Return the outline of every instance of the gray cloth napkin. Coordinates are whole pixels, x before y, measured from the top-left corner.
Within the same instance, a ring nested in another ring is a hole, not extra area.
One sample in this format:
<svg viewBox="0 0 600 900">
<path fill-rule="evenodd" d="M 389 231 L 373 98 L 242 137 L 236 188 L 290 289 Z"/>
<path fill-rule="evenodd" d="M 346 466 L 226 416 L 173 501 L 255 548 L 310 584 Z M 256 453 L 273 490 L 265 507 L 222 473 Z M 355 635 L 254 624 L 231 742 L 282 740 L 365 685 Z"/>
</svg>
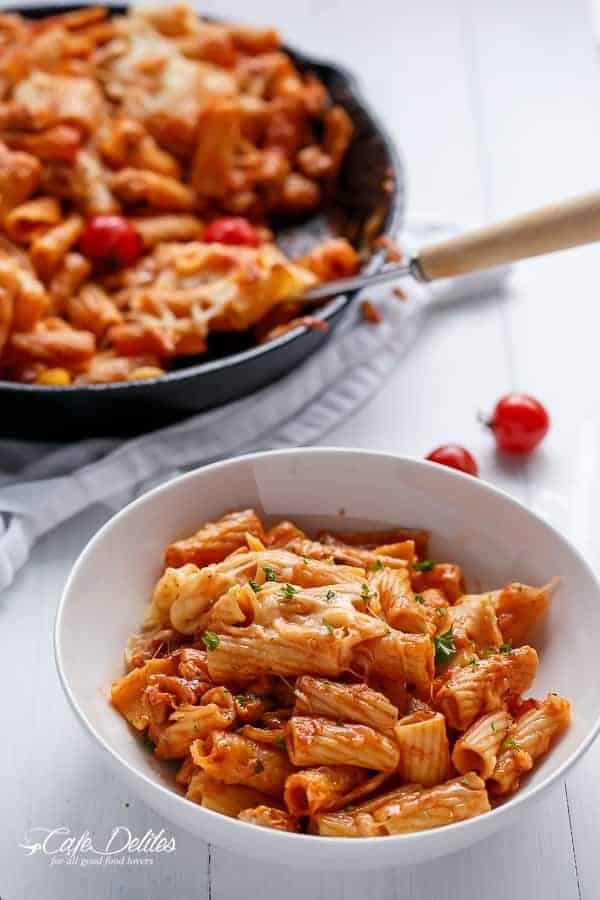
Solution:
<svg viewBox="0 0 600 900">
<path fill-rule="evenodd" d="M 142 491 L 183 470 L 219 459 L 260 449 L 272 449 L 311 444 L 341 422 L 370 397 L 411 346 L 428 315 L 439 303 L 482 298 L 503 289 L 508 269 L 501 269 L 426 286 L 408 281 L 403 284 L 409 299 L 400 302 L 388 288 L 370 293 L 384 317 L 379 326 L 362 322 L 357 302 L 324 347 L 286 377 L 248 397 L 192 417 L 183 422 L 125 442 L 114 439 L 92 439 L 68 445 L 45 444 L 0 440 L 0 589 L 9 585 L 27 560 L 36 539 L 92 504 L 103 503 L 117 510 Z M 401 242 L 409 250 L 456 230 L 430 224 L 410 226 Z"/>
</svg>

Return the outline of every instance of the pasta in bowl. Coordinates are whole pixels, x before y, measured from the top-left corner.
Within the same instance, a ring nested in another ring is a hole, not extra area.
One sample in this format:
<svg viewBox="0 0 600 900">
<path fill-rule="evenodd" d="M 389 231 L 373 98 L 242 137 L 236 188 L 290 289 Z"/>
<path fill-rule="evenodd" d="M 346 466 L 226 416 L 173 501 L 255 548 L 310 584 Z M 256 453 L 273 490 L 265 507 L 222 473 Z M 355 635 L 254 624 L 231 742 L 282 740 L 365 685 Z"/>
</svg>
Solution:
<svg viewBox="0 0 600 900">
<path fill-rule="evenodd" d="M 323 534 L 312 540 L 291 521 L 280 521 L 267 530 L 253 509 L 230 513 L 166 548 L 166 569 L 158 580 L 145 619 L 145 630 L 131 637 L 125 654 L 130 672 L 112 685 L 112 703 L 125 719 L 154 745 L 157 758 L 182 761 L 175 779 L 191 801 L 256 824 L 287 831 L 351 837 L 378 836 L 414 832 L 458 822 L 490 810 L 490 799 L 510 793 L 569 725 L 570 702 L 552 692 L 544 700 L 524 699 L 538 668 L 538 653 L 524 642 L 549 604 L 549 588 L 512 583 L 493 591 L 467 595 L 459 565 L 427 559 L 427 532 L 404 528 L 379 532 Z"/>
<path fill-rule="evenodd" d="M 455 850 L 491 833 L 565 770 L 596 735 L 599 709 L 588 680 L 575 677 L 564 652 L 566 638 L 581 659 L 594 643 L 591 629 L 567 625 L 566 597 L 585 597 L 585 614 L 596 623 L 598 587 L 592 573 L 563 539 L 518 504 L 486 485 L 429 464 L 361 451 L 314 450 L 261 454 L 208 467 L 158 489 L 120 513 L 90 544 L 71 575 L 57 620 L 57 653 L 62 680 L 76 711 L 122 773 L 158 811 L 196 833 L 241 852 L 303 865 L 367 867 L 414 862 Z M 77 646 L 93 621 L 97 648 L 83 667 Z M 515 533 L 528 544 L 528 555 L 514 545 Z"/>
</svg>

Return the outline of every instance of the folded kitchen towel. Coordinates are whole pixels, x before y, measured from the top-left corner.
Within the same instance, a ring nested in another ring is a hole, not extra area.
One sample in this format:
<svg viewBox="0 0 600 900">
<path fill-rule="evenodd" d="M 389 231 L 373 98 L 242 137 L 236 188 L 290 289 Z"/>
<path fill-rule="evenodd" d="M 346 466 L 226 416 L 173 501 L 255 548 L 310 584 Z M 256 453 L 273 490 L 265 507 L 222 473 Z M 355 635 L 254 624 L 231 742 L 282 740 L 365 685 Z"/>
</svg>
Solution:
<svg viewBox="0 0 600 900">
<path fill-rule="evenodd" d="M 373 394 L 415 339 L 428 313 L 439 303 L 486 296 L 503 288 L 508 269 L 501 269 L 428 286 L 407 282 L 408 301 L 399 301 L 387 287 L 370 293 L 384 317 L 378 326 L 364 322 L 357 302 L 323 348 L 284 378 L 250 396 L 190 418 L 178 424 L 126 441 L 109 438 L 82 441 L 69 445 L 44 444 L 7 440 L 0 443 L 0 589 L 7 587 L 27 560 L 36 539 L 93 503 L 104 503 L 117 510 L 139 493 L 185 469 L 259 449 L 274 449 L 311 444 L 346 418 Z M 449 227 L 413 224 L 401 241 L 409 249 L 449 234 Z"/>
</svg>

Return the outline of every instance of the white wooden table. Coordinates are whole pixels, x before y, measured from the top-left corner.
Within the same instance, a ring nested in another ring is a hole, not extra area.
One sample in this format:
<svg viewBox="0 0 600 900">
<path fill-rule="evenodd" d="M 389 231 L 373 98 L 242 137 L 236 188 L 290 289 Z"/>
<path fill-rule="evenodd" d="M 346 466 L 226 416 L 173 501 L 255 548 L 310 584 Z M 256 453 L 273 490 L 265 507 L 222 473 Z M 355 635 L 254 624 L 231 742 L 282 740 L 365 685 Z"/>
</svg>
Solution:
<svg viewBox="0 0 600 900">
<path fill-rule="evenodd" d="M 0 620 L 4 690 L 0 747 L 0 897 L 4 900 L 69 900 L 272 897 L 358 900 L 366 897 L 450 900 L 531 900 L 594 900 L 598 895 L 600 868 L 595 827 L 600 801 L 600 742 L 573 775 L 510 830 L 464 853 L 424 866 L 360 875 L 295 873 L 241 859 L 170 827 L 100 766 L 61 693 L 51 651 L 54 611 L 65 577 L 79 550 L 109 514 L 96 507 L 40 542 L 28 567 L 0 600 Z M 254 0 L 250 13 L 243 0 L 204 3 L 207 12 L 280 24 L 291 41 L 326 57 L 337 58 L 361 73 L 364 89 L 387 122 L 404 153 L 408 168 L 411 215 L 476 223 L 598 186 L 600 175 L 600 72 L 585 0 L 416 0 L 400 3 L 395 0 L 309 0 L 284 4 L 271 0 Z M 344 426 L 327 436 L 326 443 L 384 449 L 420 456 L 447 439 L 466 443 L 479 457 L 483 476 L 499 484 L 565 529 L 600 564 L 591 515 L 600 499 L 600 415 L 596 394 L 600 373 L 598 293 L 600 289 L 600 253 L 595 246 L 522 265 L 508 298 L 439 312 L 382 391 Z M 138 834 L 164 827 L 175 834 L 178 849 L 146 868 L 53 867 L 40 854 L 28 858 L 18 846 L 29 827 L 66 825 L 77 835 L 86 829 L 103 837 L 120 823 Z M 474 416 L 509 388 L 521 388 L 543 398 L 554 416 L 554 428 L 542 452 L 524 466 L 499 466 Z"/>
</svg>

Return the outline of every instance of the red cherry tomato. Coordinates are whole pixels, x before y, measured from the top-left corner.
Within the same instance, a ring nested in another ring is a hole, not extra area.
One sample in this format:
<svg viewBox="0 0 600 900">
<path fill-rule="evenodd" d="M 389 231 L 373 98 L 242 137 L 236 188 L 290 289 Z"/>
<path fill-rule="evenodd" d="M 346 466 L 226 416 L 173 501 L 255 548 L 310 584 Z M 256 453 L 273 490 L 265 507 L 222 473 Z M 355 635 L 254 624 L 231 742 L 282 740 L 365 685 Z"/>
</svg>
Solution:
<svg viewBox="0 0 600 900">
<path fill-rule="evenodd" d="M 539 401 L 525 394 L 510 394 L 501 398 L 496 405 L 491 421 L 488 423 L 494 434 L 498 448 L 502 451 L 513 454 L 527 454 L 537 447 L 548 431 L 550 420 L 546 410 Z"/>
<path fill-rule="evenodd" d="M 79 241 L 79 246 L 82 253 L 94 263 L 109 266 L 126 267 L 136 262 L 142 251 L 142 243 L 139 236 L 127 218 L 114 214 L 100 214 L 90 218 L 87 223 Z"/>
<path fill-rule="evenodd" d="M 248 220 L 242 217 L 224 217 L 215 220 L 208 225 L 204 231 L 203 240 L 206 242 L 215 242 L 233 245 L 244 245 L 253 247 L 257 247 L 260 242 L 258 232 Z"/>
<path fill-rule="evenodd" d="M 474 476 L 478 476 L 478 469 L 476 461 L 469 451 L 457 444 L 447 444 L 434 449 L 426 458 L 426 459 L 458 470 Z"/>
</svg>

